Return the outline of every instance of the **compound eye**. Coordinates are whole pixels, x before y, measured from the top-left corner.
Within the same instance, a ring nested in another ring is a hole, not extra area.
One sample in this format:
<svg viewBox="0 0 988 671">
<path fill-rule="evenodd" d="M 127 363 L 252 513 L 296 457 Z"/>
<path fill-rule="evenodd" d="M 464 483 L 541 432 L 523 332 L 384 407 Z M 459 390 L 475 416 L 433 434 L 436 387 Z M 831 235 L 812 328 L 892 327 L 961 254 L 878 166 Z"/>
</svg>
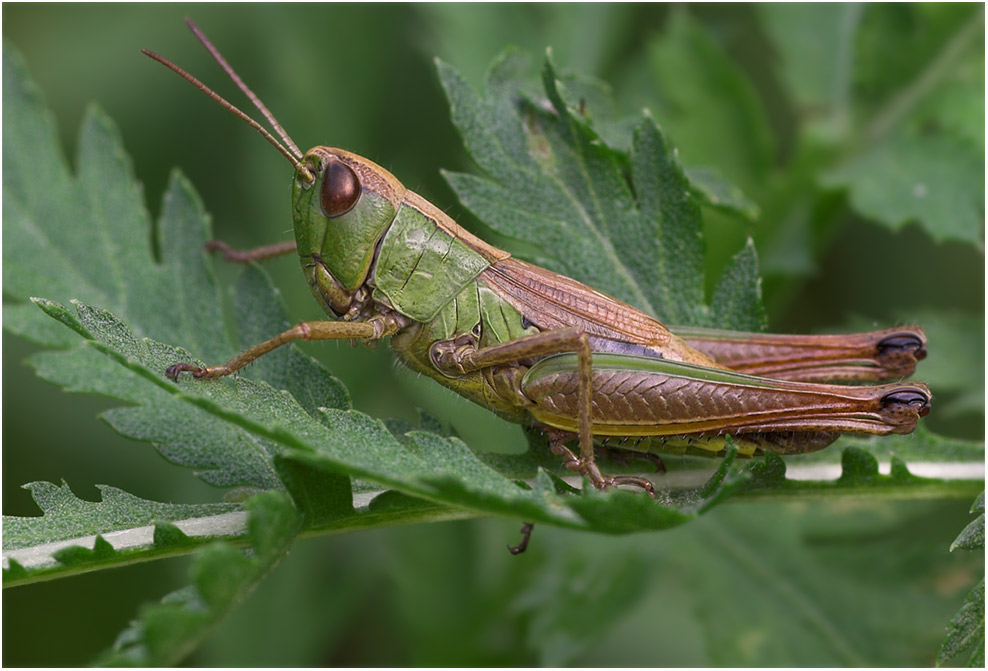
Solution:
<svg viewBox="0 0 988 671">
<path fill-rule="evenodd" d="M 328 218 L 340 217 L 354 207 L 360 196 L 361 186 L 358 178 L 352 169 L 341 161 L 331 158 L 325 172 L 321 192 L 321 203 L 323 211 Z"/>
</svg>

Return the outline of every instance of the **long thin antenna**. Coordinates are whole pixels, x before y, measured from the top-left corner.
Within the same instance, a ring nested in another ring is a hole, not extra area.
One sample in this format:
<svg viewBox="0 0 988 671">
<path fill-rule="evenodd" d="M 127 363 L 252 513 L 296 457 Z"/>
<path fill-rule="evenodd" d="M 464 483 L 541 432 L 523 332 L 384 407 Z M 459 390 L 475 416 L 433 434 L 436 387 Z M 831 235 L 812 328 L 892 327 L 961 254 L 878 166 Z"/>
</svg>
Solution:
<svg viewBox="0 0 988 671">
<path fill-rule="evenodd" d="M 291 162 L 297 171 L 308 173 L 303 167 L 298 158 L 287 149 L 269 132 L 262 126 L 238 108 L 224 99 L 196 78 L 178 66 L 156 53 L 146 49 L 142 49 L 142 53 L 165 66 L 199 89 L 212 99 L 232 113 L 257 131 Z"/>
<path fill-rule="evenodd" d="M 303 154 L 274 116 L 263 103 L 244 82 L 196 24 L 190 19 L 186 17 L 185 21 L 190 29 L 233 81 L 262 114 L 275 130 L 280 137 L 294 153 L 297 158 L 301 159 Z"/>
</svg>

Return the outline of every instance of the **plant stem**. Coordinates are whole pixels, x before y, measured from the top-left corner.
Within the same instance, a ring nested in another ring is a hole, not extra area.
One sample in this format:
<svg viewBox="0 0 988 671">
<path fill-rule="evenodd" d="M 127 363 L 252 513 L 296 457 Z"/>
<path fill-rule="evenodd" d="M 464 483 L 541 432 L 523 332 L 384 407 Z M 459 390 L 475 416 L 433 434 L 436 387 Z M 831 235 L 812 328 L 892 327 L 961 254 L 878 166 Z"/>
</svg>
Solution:
<svg viewBox="0 0 988 671">
<path fill-rule="evenodd" d="M 941 83 L 952 71 L 957 59 L 984 30 L 984 8 L 982 7 L 978 14 L 958 30 L 944 47 L 915 80 L 902 90 L 877 113 L 865 130 L 863 136 L 866 143 L 871 144 L 877 142 L 898 124 L 915 106 Z"/>
</svg>

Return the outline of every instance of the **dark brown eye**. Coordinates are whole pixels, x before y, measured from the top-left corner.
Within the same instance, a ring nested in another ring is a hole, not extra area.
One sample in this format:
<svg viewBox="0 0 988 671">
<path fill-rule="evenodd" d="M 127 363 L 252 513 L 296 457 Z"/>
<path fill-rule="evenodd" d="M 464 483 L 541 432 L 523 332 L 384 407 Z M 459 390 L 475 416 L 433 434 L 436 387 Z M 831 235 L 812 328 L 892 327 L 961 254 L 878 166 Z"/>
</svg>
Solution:
<svg viewBox="0 0 988 671">
<path fill-rule="evenodd" d="M 322 208 L 327 217 L 332 218 L 340 216 L 352 209 L 360 197 L 361 187 L 359 180 L 353 170 L 348 166 L 340 161 L 333 159 L 329 159 L 329 164 L 326 170 L 321 190 L 321 202 Z"/>
</svg>

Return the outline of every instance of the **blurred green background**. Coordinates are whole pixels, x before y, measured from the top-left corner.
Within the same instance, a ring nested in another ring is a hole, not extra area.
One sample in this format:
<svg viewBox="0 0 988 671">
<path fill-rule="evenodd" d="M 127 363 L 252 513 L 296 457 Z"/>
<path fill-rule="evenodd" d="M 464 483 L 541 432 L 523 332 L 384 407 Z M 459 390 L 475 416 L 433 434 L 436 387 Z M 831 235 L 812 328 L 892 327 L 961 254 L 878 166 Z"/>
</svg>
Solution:
<svg viewBox="0 0 988 671">
<path fill-rule="evenodd" d="M 942 435 L 984 439 L 983 165 L 984 161 L 984 19 L 979 6 L 517 5 L 3 5 L 3 38 L 20 50 L 53 111 L 71 163 L 83 109 L 94 101 L 117 122 L 154 217 L 169 173 L 176 166 L 191 178 L 213 216 L 215 236 L 240 247 L 290 238 L 289 167 L 256 134 L 139 52 L 143 46 L 165 55 L 246 109 L 246 104 L 181 23 L 194 18 L 302 147 L 331 143 L 371 158 L 475 231 L 486 233 L 459 207 L 438 170 L 472 170 L 450 119 L 431 59 L 439 55 L 480 88 L 488 63 L 509 43 L 540 56 L 551 45 L 557 65 L 598 76 L 613 85 L 618 110 L 633 115 L 646 105 L 671 136 L 685 165 L 713 165 L 762 207 L 762 218 L 748 225 L 706 212 L 711 283 L 749 234 L 759 247 L 771 328 L 780 331 L 835 331 L 920 322 L 930 337 L 930 357 L 919 370 L 937 395 L 928 426 Z M 503 548 L 517 539 L 517 523 L 490 519 L 303 540 L 261 588 L 187 661 L 196 665 L 535 665 L 922 665 L 931 664 L 944 627 L 982 571 L 983 558 L 945 551 L 967 520 L 968 501 L 889 504 L 734 504 L 668 533 L 614 539 L 539 527 L 528 555 L 512 559 Z M 33 347 L 3 335 L 3 514 L 37 514 L 23 482 L 65 479 L 78 496 L 93 500 L 101 482 L 147 498 L 175 502 L 219 500 L 223 494 L 162 460 L 150 446 L 120 438 L 96 416 L 113 404 L 96 398 L 70 396 L 37 380 L 23 361 Z M 141 605 L 185 584 L 186 561 L 172 560 L 6 591 L 4 665 L 80 665 L 107 646 Z M 478 450 L 519 449 L 522 433 L 431 383 L 396 369 L 389 352 L 322 344 L 306 347 L 347 384 L 357 408 L 375 416 L 414 419 L 419 406 L 448 421 Z M 925 227 L 882 221 L 869 211 L 867 193 L 848 195 L 838 187 L 900 137 L 958 144 L 957 163 L 928 168 L 956 188 L 948 209 L 927 211 Z M 292 258 L 266 264 L 297 320 L 320 316 Z M 951 220 L 974 211 L 978 231 L 951 232 Z M 220 265 L 220 280 L 230 285 L 237 271 Z"/>
</svg>

